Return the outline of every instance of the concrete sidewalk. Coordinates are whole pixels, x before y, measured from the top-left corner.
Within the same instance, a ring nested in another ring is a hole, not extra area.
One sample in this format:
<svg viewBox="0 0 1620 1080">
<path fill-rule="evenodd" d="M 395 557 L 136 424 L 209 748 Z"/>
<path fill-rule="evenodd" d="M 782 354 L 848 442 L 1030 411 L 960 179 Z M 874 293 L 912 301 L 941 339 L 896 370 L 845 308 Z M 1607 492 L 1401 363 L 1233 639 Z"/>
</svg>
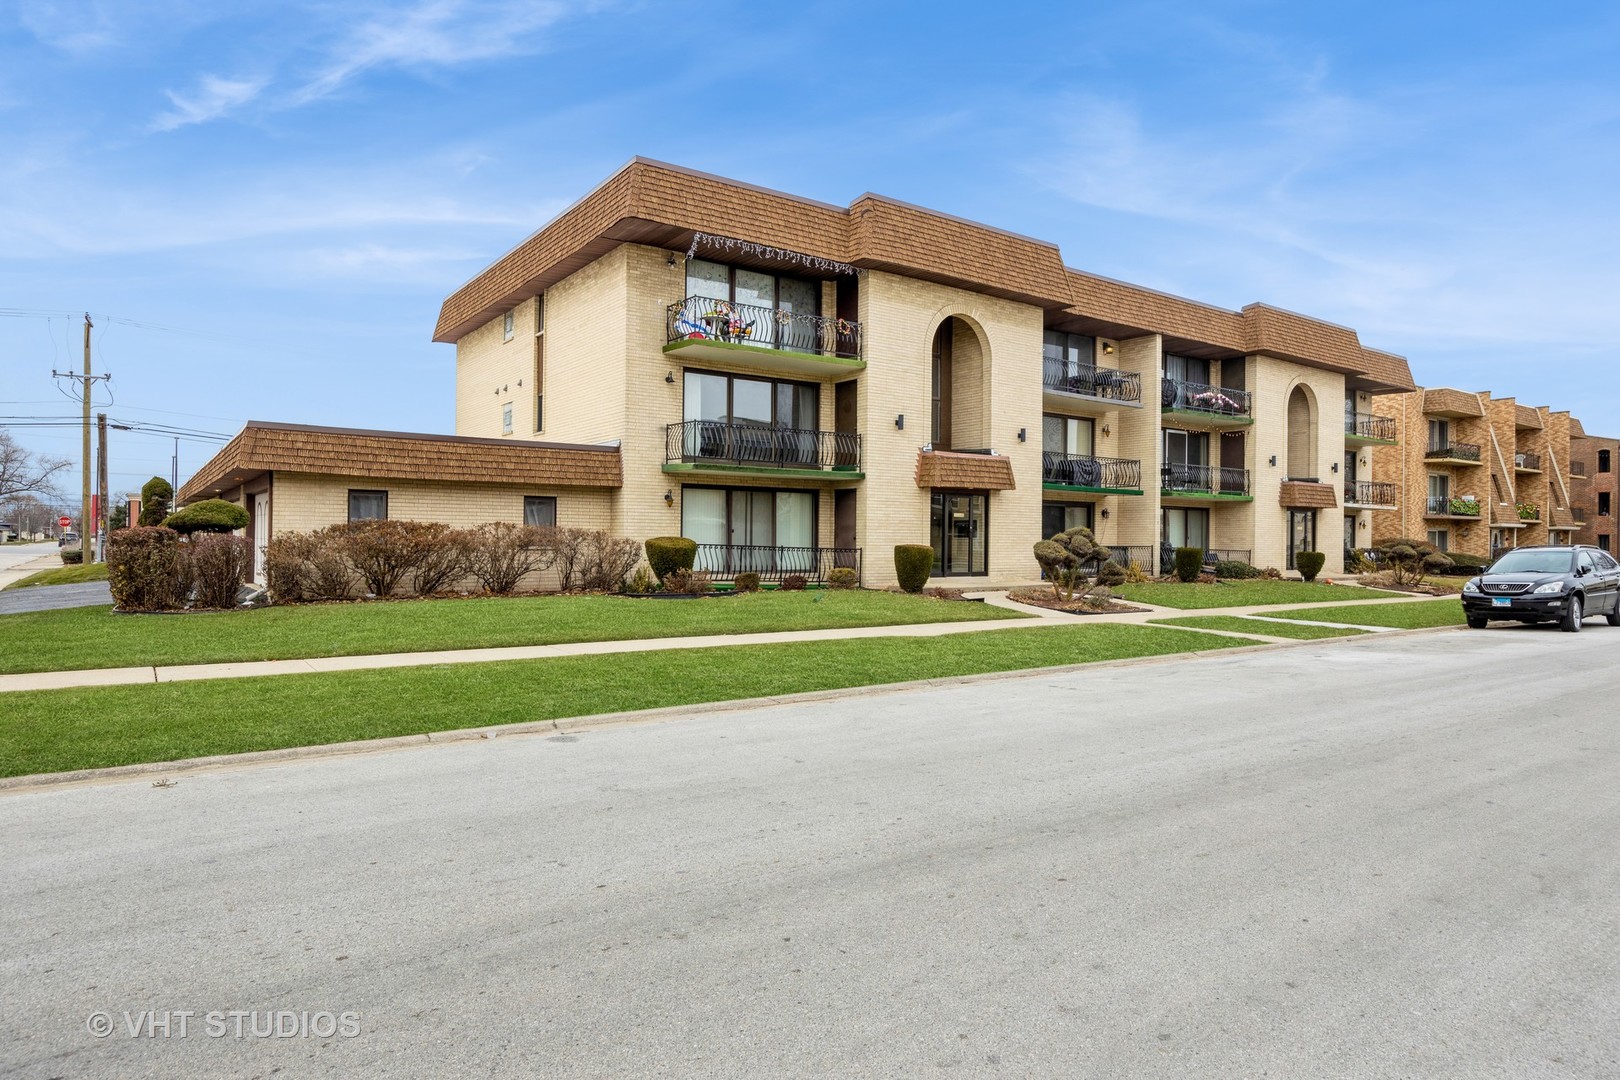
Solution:
<svg viewBox="0 0 1620 1080">
<path fill-rule="evenodd" d="M 1000 591 L 981 594 L 987 604 L 1032 615 L 1030 619 L 917 624 L 589 642 L 209 664 L 110 668 L 0 675 L 0 694 L 11 692 L 239 678 L 453 664 L 460 664 L 672 650 L 888 637 L 927 637 L 1055 624 L 1081 625 L 1100 623 L 1143 625 L 1153 619 L 1189 615 L 1281 614 L 1287 610 L 1323 606 L 1319 603 L 1190 610 L 1135 604 L 1144 611 L 1117 615 L 1074 615 L 1015 603 Z M 1201 630 L 1187 627 L 1164 626 L 1155 628 L 1192 633 L 1212 633 L 1269 644 L 1296 640 L 1256 633 Z M 1385 600 L 1354 601 L 1358 605 L 1423 601 L 1434 597 L 1402 597 Z"/>
</svg>

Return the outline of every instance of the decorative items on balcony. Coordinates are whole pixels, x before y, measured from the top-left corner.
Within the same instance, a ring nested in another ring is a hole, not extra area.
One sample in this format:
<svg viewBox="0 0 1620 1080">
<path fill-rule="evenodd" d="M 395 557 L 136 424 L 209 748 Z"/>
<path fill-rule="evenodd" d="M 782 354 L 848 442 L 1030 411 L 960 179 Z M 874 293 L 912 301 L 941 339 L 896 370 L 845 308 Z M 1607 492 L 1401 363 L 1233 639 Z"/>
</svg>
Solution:
<svg viewBox="0 0 1620 1080">
<path fill-rule="evenodd" d="M 1479 516 L 1481 509 L 1480 502 L 1476 499 L 1453 497 L 1449 499 L 1448 508 L 1451 514 L 1461 516 Z"/>
<path fill-rule="evenodd" d="M 746 304 L 702 296 L 691 296 L 667 307 L 666 330 L 668 342 L 706 340 L 732 344 L 858 359 L 862 351 L 862 328 L 860 322 L 839 318 L 831 318 L 780 308 Z"/>
<path fill-rule="evenodd" d="M 1531 522 L 1540 520 L 1540 508 L 1535 504 L 1522 502 L 1517 504 L 1516 511 L 1518 518 L 1522 521 Z"/>
</svg>

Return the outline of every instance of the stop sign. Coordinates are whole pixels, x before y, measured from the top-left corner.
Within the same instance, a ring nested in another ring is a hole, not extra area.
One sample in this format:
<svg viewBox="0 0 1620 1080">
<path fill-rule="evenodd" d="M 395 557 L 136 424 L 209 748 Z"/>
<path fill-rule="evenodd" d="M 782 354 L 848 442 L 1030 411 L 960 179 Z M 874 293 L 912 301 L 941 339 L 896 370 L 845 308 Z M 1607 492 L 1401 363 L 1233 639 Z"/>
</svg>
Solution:
<svg viewBox="0 0 1620 1080">
<path fill-rule="evenodd" d="M 58 524 L 61 528 L 65 529 L 70 527 L 72 523 L 72 519 L 66 515 L 59 518 Z"/>
</svg>

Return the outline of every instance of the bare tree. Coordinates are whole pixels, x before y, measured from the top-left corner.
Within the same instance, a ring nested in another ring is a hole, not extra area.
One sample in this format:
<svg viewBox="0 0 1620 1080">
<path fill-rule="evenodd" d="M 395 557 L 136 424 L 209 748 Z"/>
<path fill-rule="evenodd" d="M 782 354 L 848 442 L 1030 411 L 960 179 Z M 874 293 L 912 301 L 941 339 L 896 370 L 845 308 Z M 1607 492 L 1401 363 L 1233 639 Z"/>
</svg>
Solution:
<svg viewBox="0 0 1620 1080">
<path fill-rule="evenodd" d="M 53 484 L 56 477 L 70 466 L 71 462 L 65 459 L 53 459 L 34 454 L 18 444 L 9 432 L 0 429 L 0 503 L 21 495 L 55 495 Z"/>
<path fill-rule="evenodd" d="M 24 494 L 13 497 L 0 503 L 0 518 L 12 522 L 21 534 L 32 537 L 48 534 L 57 518 L 59 511 L 33 495 Z"/>
</svg>

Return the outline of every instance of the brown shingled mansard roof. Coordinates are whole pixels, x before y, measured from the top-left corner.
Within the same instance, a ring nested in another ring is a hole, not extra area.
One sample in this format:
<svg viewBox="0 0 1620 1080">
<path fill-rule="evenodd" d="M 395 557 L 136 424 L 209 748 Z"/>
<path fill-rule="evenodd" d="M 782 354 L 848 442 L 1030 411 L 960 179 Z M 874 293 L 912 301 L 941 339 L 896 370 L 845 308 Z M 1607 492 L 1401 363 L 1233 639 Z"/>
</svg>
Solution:
<svg viewBox="0 0 1620 1080">
<path fill-rule="evenodd" d="M 180 503 L 214 496 L 264 472 L 280 471 L 377 478 L 604 488 L 622 486 L 622 460 L 617 446 L 594 446 L 341 428 L 249 421 L 243 430 L 192 476 L 178 493 Z"/>
<path fill-rule="evenodd" d="M 1414 390 L 1407 362 L 1400 356 L 1363 347 L 1353 330 L 1257 303 L 1235 312 L 1064 267 L 1058 246 L 870 193 L 840 207 L 638 157 L 445 299 L 433 340 L 452 342 L 622 244 L 633 243 L 686 251 L 696 232 L 737 239 L 869 269 L 882 270 L 1029 303 L 1050 311 L 1052 323 L 1113 338 L 1163 333 L 1167 351 L 1219 357 L 1263 353 L 1347 374 L 1354 386 L 1376 392 Z"/>
</svg>

